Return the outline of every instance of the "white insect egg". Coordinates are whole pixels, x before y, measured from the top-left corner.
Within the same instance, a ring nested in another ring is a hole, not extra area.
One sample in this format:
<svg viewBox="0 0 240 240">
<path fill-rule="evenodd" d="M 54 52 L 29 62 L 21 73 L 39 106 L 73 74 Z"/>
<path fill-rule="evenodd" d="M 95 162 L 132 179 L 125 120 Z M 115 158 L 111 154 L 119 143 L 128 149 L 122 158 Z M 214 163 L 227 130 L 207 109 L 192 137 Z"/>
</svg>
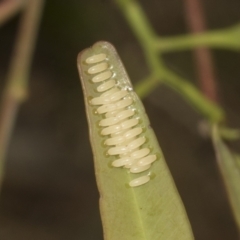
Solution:
<svg viewBox="0 0 240 240">
<path fill-rule="evenodd" d="M 112 166 L 117 167 L 122 167 L 127 164 L 131 161 L 133 160 L 129 157 L 124 157 L 119 159 L 118 159 L 112 162 Z"/>
<path fill-rule="evenodd" d="M 132 141 L 127 145 L 119 146 L 111 148 L 108 150 L 108 154 L 111 155 L 117 155 L 133 151 L 135 149 L 141 146 L 146 140 L 144 137 L 141 137 Z"/>
<path fill-rule="evenodd" d="M 118 113 L 117 114 L 116 116 L 119 120 L 123 120 L 134 115 L 134 111 L 130 109 L 122 111 Z"/>
<path fill-rule="evenodd" d="M 105 62 L 98 64 L 93 66 L 88 69 L 88 73 L 91 74 L 95 74 L 103 71 L 107 69 L 108 68 L 108 64 Z"/>
<path fill-rule="evenodd" d="M 110 71 L 106 71 L 97 75 L 92 78 L 92 82 L 96 83 L 105 81 L 106 80 L 110 78 L 111 78 L 112 74 L 112 72 Z M 95 70 L 96 72 L 96 69 Z"/>
<path fill-rule="evenodd" d="M 136 161 L 137 160 L 131 159 L 132 160 L 128 163 L 124 165 L 124 168 L 126 168 L 130 169 L 135 165 Z"/>
<path fill-rule="evenodd" d="M 122 128 L 121 129 L 121 125 L 115 125 L 108 127 L 104 128 L 101 132 L 102 135 L 108 135 L 119 132 Z"/>
<path fill-rule="evenodd" d="M 128 131 L 128 129 L 122 129 L 118 131 L 114 133 L 113 133 L 109 136 L 114 137 L 115 137 L 123 135 L 124 133 Z"/>
<path fill-rule="evenodd" d="M 142 132 L 142 128 L 134 128 L 124 133 L 119 136 L 110 138 L 105 141 L 105 144 L 108 145 L 118 145 L 125 142 L 130 139 L 135 137 L 141 133 Z"/>
<path fill-rule="evenodd" d="M 127 120 L 117 125 L 110 126 L 103 129 L 101 132 L 102 135 L 107 135 L 111 134 L 116 133 L 122 130 L 128 129 L 138 124 L 138 119 L 131 119 Z"/>
<path fill-rule="evenodd" d="M 89 67 L 87 71 L 90 75 L 94 75 L 91 80 L 94 83 L 101 83 L 96 88 L 100 95 L 95 97 L 89 102 L 93 105 L 99 105 L 96 112 L 104 117 L 99 123 L 99 126 L 103 127 L 100 135 L 108 136 L 104 143 L 106 147 L 110 147 L 106 152 L 111 156 L 115 156 L 118 158 L 111 163 L 113 167 L 119 167 L 128 168 L 130 173 L 137 174 L 148 170 L 156 159 L 156 155 L 150 155 L 150 148 L 146 147 L 145 148 L 146 138 L 139 134 L 143 134 L 143 128 L 137 124 L 139 124 L 139 119 L 135 116 L 136 112 L 134 109 L 134 94 L 130 92 L 133 91 L 131 86 L 119 84 L 115 77 L 119 74 L 114 73 L 114 67 L 110 67 L 107 60 L 112 60 L 104 53 L 100 53 L 87 58 L 86 61 L 87 64 L 94 64 Z M 145 175 L 134 179 L 128 183 L 132 187 L 136 187 L 147 183 L 150 179 L 149 175 Z"/>
<path fill-rule="evenodd" d="M 107 117 L 107 118 L 101 120 L 99 124 L 101 126 L 109 126 L 113 125 L 134 115 L 134 111 L 130 110 L 123 110 L 125 111 L 117 112 L 118 113 L 114 115 L 116 116 L 111 117 Z"/>
<path fill-rule="evenodd" d="M 121 99 L 127 95 L 127 93 L 124 89 L 123 91 L 118 91 L 113 93 L 106 96 L 102 96 L 94 98 L 93 97 L 92 104 L 97 105 L 102 105 L 111 103 L 117 101 Z"/>
<path fill-rule="evenodd" d="M 102 53 L 99 54 L 95 55 L 94 55 L 90 57 L 87 58 L 86 61 L 87 64 L 92 64 L 100 62 L 106 59 L 106 54 Z"/>
<path fill-rule="evenodd" d="M 151 167 L 151 164 L 142 166 L 139 166 L 135 164 L 130 168 L 130 172 L 133 173 L 139 173 L 145 171 Z"/>
<path fill-rule="evenodd" d="M 111 155 L 118 155 L 123 154 L 129 152 L 129 150 L 127 146 L 120 146 L 116 147 L 113 147 L 108 150 L 108 154 Z"/>
<path fill-rule="evenodd" d="M 108 90 L 113 87 L 116 83 L 115 80 L 112 79 L 108 81 L 103 83 L 97 87 L 97 91 L 99 92 L 103 92 Z"/>
<path fill-rule="evenodd" d="M 150 153 L 150 149 L 148 148 L 144 148 L 139 150 L 138 150 L 132 153 L 131 154 L 130 156 L 135 159 L 143 158 L 144 157 Z"/>
<path fill-rule="evenodd" d="M 125 135 L 123 135 L 126 140 L 130 139 L 137 136 L 138 135 L 142 133 L 142 128 L 138 127 L 139 128 L 134 128 L 130 130 L 125 133 L 123 134 Z"/>
<path fill-rule="evenodd" d="M 131 103 L 132 105 L 132 99 L 125 99 L 123 100 L 116 102 L 118 103 L 113 104 L 109 104 L 103 105 L 97 109 L 97 111 L 100 115 L 101 114 L 108 112 L 118 110 L 126 107 L 130 105 Z"/>
<path fill-rule="evenodd" d="M 106 118 L 112 117 L 116 117 L 119 112 L 119 110 L 115 111 L 117 110 L 111 112 L 107 112 L 105 115 Z"/>
<path fill-rule="evenodd" d="M 97 111 L 100 115 L 101 114 L 108 112 L 110 112 L 118 109 L 116 105 L 117 104 L 107 104 L 100 106 L 97 110 Z"/>
<path fill-rule="evenodd" d="M 131 151 L 141 146 L 146 140 L 146 138 L 144 137 L 139 137 L 141 138 L 136 138 L 138 139 L 134 140 L 130 143 L 129 143 L 128 147 L 129 151 Z"/>
<path fill-rule="evenodd" d="M 157 159 L 156 155 L 148 155 L 148 156 L 143 158 L 139 160 L 138 159 L 137 165 L 140 166 L 144 166 L 152 163 Z"/>
<path fill-rule="evenodd" d="M 121 90 L 117 92 L 116 92 L 111 95 L 110 95 L 109 99 L 110 97 L 110 101 L 115 102 L 113 101 L 117 101 L 123 98 L 127 95 L 128 95 L 128 92 L 125 90 Z"/>
<path fill-rule="evenodd" d="M 118 145 L 125 142 L 125 138 L 124 137 L 120 135 L 120 136 L 110 138 L 105 141 L 105 144 L 109 146 L 114 145 Z"/>
<path fill-rule="evenodd" d="M 119 122 L 118 118 L 114 117 L 110 117 L 105 119 L 104 119 L 99 122 L 99 125 L 103 127 L 106 126 L 110 126 L 115 124 Z"/>
<path fill-rule="evenodd" d="M 110 96 L 112 94 L 119 91 L 119 89 L 115 87 L 113 87 L 113 88 L 101 94 L 100 97 Z"/>
<path fill-rule="evenodd" d="M 121 123 L 122 129 L 127 129 L 133 127 L 137 125 L 139 121 L 138 119 L 133 118 L 128 120 L 127 120 Z"/>
<path fill-rule="evenodd" d="M 129 185 L 132 187 L 136 187 L 142 185 L 146 183 L 150 180 L 150 177 L 147 175 L 143 176 L 142 176 L 138 178 L 136 178 L 129 182 Z"/>
<path fill-rule="evenodd" d="M 94 105 L 101 105 L 109 103 L 109 99 L 106 97 L 95 97 L 97 98 L 93 98 L 91 101 L 91 104 Z"/>
<path fill-rule="evenodd" d="M 133 100 L 130 98 L 126 99 L 124 99 L 120 101 L 119 101 L 114 105 L 116 105 L 116 109 L 121 109 L 127 107 L 133 103 Z"/>
</svg>

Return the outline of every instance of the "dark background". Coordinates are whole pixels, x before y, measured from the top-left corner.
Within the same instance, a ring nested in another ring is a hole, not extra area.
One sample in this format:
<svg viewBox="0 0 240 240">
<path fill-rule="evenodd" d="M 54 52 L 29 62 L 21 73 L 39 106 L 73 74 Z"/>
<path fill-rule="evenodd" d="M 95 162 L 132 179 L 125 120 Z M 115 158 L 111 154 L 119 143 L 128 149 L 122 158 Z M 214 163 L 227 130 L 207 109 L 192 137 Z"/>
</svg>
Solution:
<svg viewBox="0 0 240 240">
<path fill-rule="evenodd" d="M 149 73 L 140 46 L 114 2 L 109 0 L 65 1 L 50 0 L 46 2 L 32 66 L 28 100 L 20 107 L 7 157 L 5 177 L 0 200 L 0 240 L 80 240 L 102 240 L 102 231 L 98 207 L 98 193 L 95 181 L 91 149 L 88 138 L 88 130 L 81 88 L 76 67 L 76 59 L 78 52 L 100 40 L 106 40 L 115 44 L 134 84 Z M 144 104 L 184 203 L 197 240 L 237 240 L 237 233 L 217 166 L 210 140 L 201 136 L 198 130 L 202 122 L 202 118 L 174 92 L 163 86 L 159 86 L 153 93 L 144 100 Z M 232 127 L 240 127 L 239 105 L 240 101 L 240 53 L 221 50 L 214 50 L 213 54 L 221 101 L 228 115 L 228 124 Z M 139 1 L 157 32 L 163 36 L 182 34 L 187 32 L 183 2 L 178 0 L 153 0 L 149 1 Z M 240 0 L 203 0 L 203 4 L 209 29 L 225 28 L 240 22 Z M 19 21 L 19 15 L 0 28 L 0 92 L 3 88 Z M 165 54 L 165 60 L 168 66 L 182 76 L 197 84 L 197 77 L 191 51 Z"/>
</svg>

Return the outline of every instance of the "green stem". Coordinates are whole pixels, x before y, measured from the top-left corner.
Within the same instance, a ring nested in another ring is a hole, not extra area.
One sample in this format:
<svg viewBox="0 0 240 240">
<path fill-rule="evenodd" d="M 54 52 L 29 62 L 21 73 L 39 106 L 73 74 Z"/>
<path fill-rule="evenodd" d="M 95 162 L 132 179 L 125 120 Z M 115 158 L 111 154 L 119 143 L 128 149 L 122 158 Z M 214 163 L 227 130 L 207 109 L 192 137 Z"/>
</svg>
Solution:
<svg viewBox="0 0 240 240">
<path fill-rule="evenodd" d="M 222 139 L 227 140 L 236 140 L 240 139 L 240 130 L 238 129 L 232 129 L 227 127 L 221 126 L 219 126 L 219 133 Z"/>
<path fill-rule="evenodd" d="M 224 113 L 221 108 L 210 101 L 202 94 L 189 82 L 178 76 L 169 70 L 164 64 L 161 57 L 157 51 L 154 44 L 156 37 L 156 35 L 150 25 L 144 13 L 141 8 L 135 0 L 116 0 L 140 42 L 141 44 L 147 59 L 147 63 L 149 66 L 151 72 L 150 77 L 143 81 L 137 86 L 137 90 L 142 97 L 146 96 L 149 92 L 155 88 L 157 84 L 156 79 L 160 80 L 180 94 L 198 111 L 207 118 L 210 122 L 218 122 L 222 121 L 224 117 Z"/>
<path fill-rule="evenodd" d="M 147 18 L 142 9 L 139 5 L 135 0 L 116 0 L 116 1 L 119 5 L 128 22 L 138 39 L 141 45 L 146 56 L 147 62 L 152 73 L 153 72 L 154 73 L 159 72 L 159 68 L 161 68 L 161 64 L 160 63 L 161 59 L 159 59 L 154 48 L 154 39 L 156 39 L 156 35 L 150 24 L 147 19 Z"/>
<path fill-rule="evenodd" d="M 159 85 L 160 81 L 157 76 L 151 75 L 150 76 L 138 82 L 134 87 L 135 92 L 136 92 L 141 99 L 142 99 L 148 96 L 150 92 L 154 89 Z"/>
<path fill-rule="evenodd" d="M 158 76 L 152 75 L 141 81 L 135 86 L 135 90 L 141 99 L 146 98 L 148 94 L 155 89 L 157 85 L 161 84 L 161 83 L 166 85 L 172 89 L 177 92 L 191 105 L 192 105 L 195 110 L 201 114 L 211 122 L 220 122 L 224 120 L 224 114 L 223 110 L 214 103 L 203 96 L 200 91 L 199 91 L 190 83 L 188 81 L 172 72 L 165 67 L 161 74 L 161 80 Z"/>
<path fill-rule="evenodd" d="M 149 48 L 150 47 L 154 37 L 155 37 L 155 34 L 148 21 L 147 18 L 141 8 L 137 3 L 136 1 L 132 0 L 116 0 L 118 3 L 128 21 L 134 32 L 137 36 L 138 37 L 141 44 L 145 46 L 145 44 L 147 44 Z"/>
<path fill-rule="evenodd" d="M 225 115 L 222 109 L 213 102 L 209 100 L 196 88 L 190 83 L 183 78 L 177 75 L 169 70 L 165 69 L 165 71 L 163 75 L 163 82 L 168 86 L 176 91 L 186 100 L 201 114 L 211 122 L 219 122 L 223 121 Z"/>
<path fill-rule="evenodd" d="M 196 34 L 195 35 L 191 34 L 184 35 L 180 36 L 156 38 L 155 43 L 155 47 L 158 51 L 163 52 L 178 51 L 191 49 L 197 47 L 205 47 L 220 48 L 238 51 L 240 50 L 240 24 L 236 25 L 236 26 L 221 30 L 210 31 L 208 32 Z"/>
<path fill-rule="evenodd" d="M 25 100 L 27 96 L 27 86 L 28 84 L 30 67 L 34 48 L 36 40 L 36 37 L 44 0 L 35 0 L 33 1 L 29 1 L 24 12 L 22 17 L 18 36 L 17 36 L 15 48 L 13 52 L 12 61 L 11 61 L 6 83 L 3 94 L 1 103 L 0 120 L 0 188 L 2 182 L 4 170 L 4 165 L 6 154 L 14 124 L 17 112 L 21 102 Z"/>
</svg>

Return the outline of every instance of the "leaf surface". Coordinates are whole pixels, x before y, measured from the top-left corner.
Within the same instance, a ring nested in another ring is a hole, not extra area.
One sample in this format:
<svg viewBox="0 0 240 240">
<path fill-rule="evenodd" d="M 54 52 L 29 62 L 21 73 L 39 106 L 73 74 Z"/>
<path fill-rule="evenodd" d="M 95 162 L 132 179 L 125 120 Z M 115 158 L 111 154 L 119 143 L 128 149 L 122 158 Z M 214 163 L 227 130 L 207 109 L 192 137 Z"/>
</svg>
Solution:
<svg viewBox="0 0 240 240">
<path fill-rule="evenodd" d="M 214 126 L 213 129 L 212 133 L 212 137 L 219 167 L 221 172 L 229 199 L 232 207 L 233 213 L 239 229 L 240 229 L 240 156 L 231 152 L 227 146 L 222 140 L 219 134 L 218 126 Z"/>
<path fill-rule="evenodd" d="M 78 66 L 83 88 L 89 126 L 90 137 L 94 158 L 96 178 L 98 187 L 100 194 L 100 208 L 105 240 L 192 240 L 193 237 L 190 225 L 183 205 L 170 173 L 159 145 L 154 133 L 151 127 L 143 106 L 137 95 L 132 89 L 131 83 L 120 59 L 114 47 L 109 42 L 98 42 L 90 48 L 80 53 L 78 57 Z M 100 96 L 96 91 L 96 86 L 92 83 L 91 78 L 87 73 L 88 66 L 85 62 L 86 58 L 98 53 L 106 53 L 114 71 L 118 82 L 118 86 L 129 89 L 129 93 L 134 100 L 134 107 L 136 110 L 136 117 L 140 119 L 139 125 L 144 129 L 144 135 L 148 141 L 142 147 L 149 147 L 152 153 L 156 154 L 158 158 L 152 165 L 149 171 L 151 179 L 148 183 L 138 187 L 132 188 L 128 185 L 129 181 L 135 178 L 146 174 L 146 172 L 137 174 L 129 173 L 127 169 L 111 167 L 111 162 L 117 157 L 106 155 L 108 147 L 104 145 L 104 141 L 108 138 L 100 134 L 101 129 L 97 123 L 104 117 L 96 113 L 96 108 L 89 103 L 90 98 Z"/>
</svg>

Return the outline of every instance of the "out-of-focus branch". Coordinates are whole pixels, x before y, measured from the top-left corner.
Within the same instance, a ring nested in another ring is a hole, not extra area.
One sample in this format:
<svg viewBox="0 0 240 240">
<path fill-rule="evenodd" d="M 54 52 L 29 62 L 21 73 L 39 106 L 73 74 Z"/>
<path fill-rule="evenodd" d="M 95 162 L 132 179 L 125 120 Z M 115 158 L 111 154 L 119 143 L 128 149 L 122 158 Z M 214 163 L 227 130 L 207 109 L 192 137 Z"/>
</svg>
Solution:
<svg viewBox="0 0 240 240">
<path fill-rule="evenodd" d="M 158 52 L 155 44 L 156 42 L 161 43 L 162 38 L 157 36 L 150 24 L 144 12 L 138 3 L 138 1 L 132 0 L 131 1 L 125 0 L 116 0 L 116 1 L 129 23 L 142 46 L 150 71 L 150 77 L 142 81 L 140 86 L 139 84 L 137 90 L 142 96 L 146 96 L 146 93 L 148 93 L 155 88 L 157 84 L 156 80 L 168 86 L 174 90 L 178 93 L 201 114 L 207 119 L 211 122 L 218 123 L 223 121 L 225 117 L 225 114 L 221 107 L 211 101 L 207 98 L 193 85 L 188 81 L 178 76 L 167 68 L 163 62 L 163 60 L 161 57 L 161 49 L 165 49 L 160 47 Z M 165 41 L 166 44 L 169 43 Z"/>
<path fill-rule="evenodd" d="M 22 8 L 26 5 L 27 0 L 6 0 L 0 3 L 0 27 L 13 16 Z"/>
<path fill-rule="evenodd" d="M 210 50 L 208 48 L 200 47 L 195 49 L 194 50 L 194 55 L 196 62 L 197 70 L 199 77 L 199 84 L 202 91 L 204 95 L 214 102 L 218 102 L 217 86 L 216 79 L 214 71 L 214 66 Z M 186 17 L 187 23 L 190 29 L 193 34 L 204 32 L 206 30 L 206 26 L 203 8 L 200 0 L 184 0 L 184 3 L 186 11 Z"/>
<path fill-rule="evenodd" d="M 134 87 L 135 91 L 141 99 L 143 99 L 148 96 L 151 91 L 152 93 L 152 89 L 156 88 L 159 85 L 160 81 L 158 76 L 150 75 L 137 83 Z"/>
<path fill-rule="evenodd" d="M 160 52 L 160 53 L 178 51 L 190 50 L 197 47 L 209 47 L 219 49 L 223 49 L 236 51 L 240 51 L 240 40 L 239 42 L 240 34 L 240 24 L 227 28 L 218 30 L 213 30 L 196 34 L 190 34 L 182 35 L 167 37 L 157 37 L 153 43 L 156 50 Z"/>
<path fill-rule="evenodd" d="M 4 162 L 6 155 L 6 153 L 14 124 L 16 115 L 18 108 L 22 101 L 26 99 L 27 93 L 27 85 L 29 77 L 29 73 L 37 34 L 44 0 L 32 0 L 34 1 L 29 1 L 23 14 L 20 24 L 18 35 L 16 39 L 15 47 L 13 53 L 5 88 L 3 94 L 1 103 L 0 120 L 0 187 L 2 182 L 3 174 Z"/>
</svg>

